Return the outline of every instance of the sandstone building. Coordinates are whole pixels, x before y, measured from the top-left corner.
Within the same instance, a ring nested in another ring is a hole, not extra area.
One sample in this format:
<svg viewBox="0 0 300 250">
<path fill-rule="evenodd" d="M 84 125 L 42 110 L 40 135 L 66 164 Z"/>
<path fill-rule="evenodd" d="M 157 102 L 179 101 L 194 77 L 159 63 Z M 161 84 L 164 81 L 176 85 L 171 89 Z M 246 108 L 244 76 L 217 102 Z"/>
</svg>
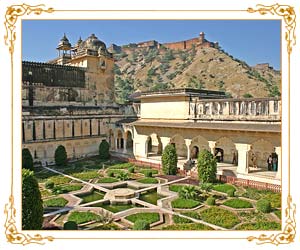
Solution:
<svg viewBox="0 0 300 250">
<path fill-rule="evenodd" d="M 210 150 L 218 159 L 218 175 L 233 175 L 246 179 L 253 179 L 280 185 L 281 175 L 281 100 L 277 98 L 256 98 L 230 99 L 221 91 L 186 89 L 178 89 L 155 92 L 144 92 L 133 95 L 133 103 L 129 105 L 119 105 L 115 103 L 114 94 L 113 56 L 106 48 L 105 44 L 93 34 L 84 41 L 80 39 L 73 48 L 65 34 L 57 46 L 59 54 L 57 58 L 46 63 L 23 62 L 23 73 L 22 96 L 23 100 L 22 121 L 22 129 L 23 147 L 28 148 L 37 161 L 53 161 L 54 151 L 58 145 L 64 145 L 69 158 L 77 158 L 97 154 L 100 141 L 104 139 L 110 142 L 111 154 L 158 164 L 164 147 L 170 143 L 174 144 L 179 158 L 179 169 L 184 170 L 188 161 L 196 161 L 198 153 L 204 149 Z M 186 48 L 196 43 L 205 46 L 218 46 L 205 40 L 203 33 L 195 41 L 184 41 L 174 45 Z M 271 155 L 277 162 L 275 171 L 269 171 L 266 160 Z M 153 40 L 149 46 L 159 46 Z M 173 45 L 163 44 L 171 48 Z M 195 172 L 195 167 L 189 171 Z M 147 46 L 142 43 L 138 46 Z"/>
</svg>

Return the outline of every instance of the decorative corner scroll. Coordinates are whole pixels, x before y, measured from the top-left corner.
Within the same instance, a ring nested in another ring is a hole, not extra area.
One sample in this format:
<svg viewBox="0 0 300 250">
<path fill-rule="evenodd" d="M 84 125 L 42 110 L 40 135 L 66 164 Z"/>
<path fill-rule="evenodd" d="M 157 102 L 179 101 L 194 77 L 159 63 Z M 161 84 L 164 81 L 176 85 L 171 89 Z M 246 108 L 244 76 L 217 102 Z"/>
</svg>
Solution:
<svg viewBox="0 0 300 250">
<path fill-rule="evenodd" d="M 262 15 L 266 15 L 266 14 L 270 13 L 273 15 L 277 15 L 283 17 L 284 21 L 286 25 L 285 39 L 287 42 L 287 51 L 289 55 L 290 55 L 292 51 L 292 45 L 293 47 L 296 43 L 296 36 L 295 32 L 296 24 L 296 14 L 294 8 L 294 7 L 287 5 L 283 5 L 275 4 L 270 6 L 266 6 L 261 4 L 257 4 L 257 9 L 249 8 L 247 10 L 248 12 L 253 13 L 258 12 Z"/>
<path fill-rule="evenodd" d="M 252 241 L 256 240 L 258 245 L 265 244 L 273 244 L 278 246 L 280 244 L 289 244 L 293 242 L 294 242 L 295 237 L 296 233 L 296 219 L 295 221 L 296 205 L 292 203 L 292 197 L 288 194 L 287 201 L 287 206 L 285 210 L 286 224 L 283 231 L 277 234 L 273 234 L 269 236 L 265 234 L 261 234 L 261 235 L 257 237 L 253 236 L 248 237 L 247 239 L 248 241 Z"/>
<path fill-rule="evenodd" d="M 15 25 L 18 19 L 18 17 L 22 16 L 26 14 L 28 15 L 32 13 L 39 15 L 44 12 L 50 13 L 54 12 L 54 8 L 45 8 L 45 5 L 42 4 L 38 5 L 32 6 L 25 4 L 21 4 L 23 5 L 14 5 L 7 7 L 7 10 L 5 16 L 5 20 L 4 24 L 6 29 L 6 33 L 4 37 L 5 43 L 5 44 L 9 46 L 9 51 L 11 55 L 13 54 L 14 50 L 14 43 L 16 39 Z"/>
<path fill-rule="evenodd" d="M 15 224 L 16 222 L 15 218 L 16 216 L 16 210 L 14 206 L 14 197 L 11 195 L 9 198 L 9 203 L 5 205 L 5 209 L 4 212 L 6 216 L 6 219 L 4 227 L 5 227 L 5 234 L 8 242 L 15 244 L 27 245 L 32 243 L 44 245 L 46 240 L 51 241 L 55 240 L 52 236 L 48 236 L 44 237 L 42 235 L 38 234 L 31 236 L 31 235 L 18 232 L 18 230 Z"/>
</svg>

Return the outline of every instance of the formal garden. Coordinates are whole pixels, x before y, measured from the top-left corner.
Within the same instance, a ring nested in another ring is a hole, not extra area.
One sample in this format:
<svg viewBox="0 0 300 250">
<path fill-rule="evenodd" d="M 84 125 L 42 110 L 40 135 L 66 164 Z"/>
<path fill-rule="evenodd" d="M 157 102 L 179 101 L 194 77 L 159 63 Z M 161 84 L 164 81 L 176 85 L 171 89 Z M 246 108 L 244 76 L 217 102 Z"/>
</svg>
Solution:
<svg viewBox="0 0 300 250">
<path fill-rule="evenodd" d="M 67 161 L 66 154 L 64 148 L 60 148 L 55 156 L 55 164 L 46 166 L 31 166 L 30 156 L 25 151 L 27 169 L 23 169 L 23 205 L 28 203 L 24 199 L 35 199 L 34 209 L 26 206 L 23 209 L 23 229 L 38 228 L 30 219 L 31 213 L 42 217 L 38 223 L 41 229 L 74 230 L 192 230 L 281 230 L 281 194 L 266 190 L 260 190 L 218 182 L 215 175 L 216 169 L 215 159 L 205 151 L 200 152 L 198 163 L 199 180 L 192 180 L 188 177 L 177 175 L 176 168 L 177 158 L 171 145 L 164 150 L 168 153 L 162 156 L 162 169 L 156 169 L 145 166 L 140 166 L 109 157 L 108 148 L 99 147 L 99 155 L 75 161 Z M 36 187 L 34 193 L 28 192 L 34 188 L 27 187 Z M 42 200 L 39 208 L 39 200 Z"/>
</svg>

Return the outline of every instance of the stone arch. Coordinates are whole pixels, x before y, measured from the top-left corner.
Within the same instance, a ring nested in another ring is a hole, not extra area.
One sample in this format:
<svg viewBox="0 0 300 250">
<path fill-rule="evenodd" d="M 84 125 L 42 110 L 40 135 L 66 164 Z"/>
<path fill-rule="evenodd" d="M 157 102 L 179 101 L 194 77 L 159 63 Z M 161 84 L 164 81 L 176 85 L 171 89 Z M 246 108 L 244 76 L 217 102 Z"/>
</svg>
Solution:
<svg viewBox="0 0 300 250">
<path fill-rule="evenodd" d="M 268 157 L 274 150 L 274 145 L 269 141 L 264 139 L 260 139 L 252 143 L 252 150 L 253 152 L 256 157 L 257 166 L 264 169 L 267 169 L 267 161 Z"/>
<path fill-rule="evenodd" d="M 203 150 L 205 149 L 209 151 L 210 151 L 208 140 L 202 136 L 199 135 L 199 136 L 193 138 L 190 145 L 189 149 L 191 153 L 190 155 L 192 156 L 193 152 L 193 150 L 196 146 L 198 150 L 198 153 Z"/>
<path fill-rule="evenodd" d="M 146 141 L 146 148 L 147 156 L 152 155 L 161 155 L 162 153 L 162 143 L 160 137 L 155 133 L 151 133 L 153 134 L 149 135 Z"/>
<path fill-rule="evenodd" d="M 178 156 L 181 157 L 185 157 L 186 159 L 187 155 L 187 147 L 184 139 L 181 135 L 177 134 L 175 135 L 170 139 L 170 143 L 175 145 L 176 151 Z"/>
<path fill-rule="evenodd" d="M 118 149 L 123 149 L 124 147 L 124 138 L 123 133 L 119 128 L 116 132 L 116 140 L 117 144 L 116 147 Z"/>
<path fill-rule="evenodd" d="M 233 161 L 234 153 L 237 153 L 236 147 L 234 143 L 230 138 L 226 137 L 221 137 L 216 141 L 215 148 L 217 149 L 221 149 L 218 151 L 222 152 L 222 162 L 228 163 L 232 163 Z"/>
<path fill-rule="evenodd" d="M 129 130 L 128 129 L 125 133 L 126 143 L 126 149 L 130 151 L 134 150 L 133 149 L 133 136 L 131 131 Z"/>
</svg>

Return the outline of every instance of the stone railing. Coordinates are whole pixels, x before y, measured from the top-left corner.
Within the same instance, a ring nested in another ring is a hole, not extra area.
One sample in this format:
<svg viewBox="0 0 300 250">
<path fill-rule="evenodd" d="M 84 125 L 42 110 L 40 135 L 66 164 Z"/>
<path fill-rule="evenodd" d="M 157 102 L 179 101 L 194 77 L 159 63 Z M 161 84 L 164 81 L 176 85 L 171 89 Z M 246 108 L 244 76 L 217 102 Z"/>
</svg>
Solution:
<svg viewBox="0 0 300 250">
<path fill-rule="evenodd" d="M 281 100 L 276 98 L 255 98 L 233 99 L 220 99 L 200 100 L 194 97 L 189 104 L 189 118 L 196 120 L 198 119 L 203 120 L 256 120 L 281 121 Z"/>
</svg>

